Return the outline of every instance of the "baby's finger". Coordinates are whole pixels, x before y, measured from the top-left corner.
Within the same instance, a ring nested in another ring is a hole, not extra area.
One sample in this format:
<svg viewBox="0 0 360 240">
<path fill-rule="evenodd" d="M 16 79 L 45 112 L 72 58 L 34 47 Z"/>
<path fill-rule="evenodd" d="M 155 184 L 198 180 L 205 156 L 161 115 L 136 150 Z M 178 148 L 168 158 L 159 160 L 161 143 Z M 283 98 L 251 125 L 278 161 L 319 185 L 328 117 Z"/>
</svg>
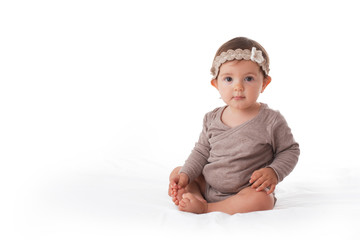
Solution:
<svg viewBox="0 0 360 240">
<path fill-rule="evenodd" d="M 175 179 L 171 179 L 170 182 L 170 186 L 174 187 L 175 186 L 177 185 L 178 179 L 179 178 L 173 178 Z"/>
<path fill-rule="evenodd" d="M 274 192 L 274 191 L 276 187 L 276 185 L 274 184 L 272 184 L 269 191 L 267 191 L 267 193 L 268 195 Z"/>
<path fill-rule="evenodd" d="M 258 179 L 254 182 L 253 181 L 252 188 L 258 188 L 262 183 L 263 185 L 264 179 L 262 177 Z"/>
<path fill-rule="evenodd" d="M 266 181 L 264 182 L 257 188 L 256 189 L 257 193 L 258 192 L 265 190 L 270 184 Z"/>
<path fill-rule="evenodd" d="M 252 183 L 259 179 L 262 175 L 261 173 L 255 171 L 251 176 L 250 181 L 248 182 Z"/>
</svg>

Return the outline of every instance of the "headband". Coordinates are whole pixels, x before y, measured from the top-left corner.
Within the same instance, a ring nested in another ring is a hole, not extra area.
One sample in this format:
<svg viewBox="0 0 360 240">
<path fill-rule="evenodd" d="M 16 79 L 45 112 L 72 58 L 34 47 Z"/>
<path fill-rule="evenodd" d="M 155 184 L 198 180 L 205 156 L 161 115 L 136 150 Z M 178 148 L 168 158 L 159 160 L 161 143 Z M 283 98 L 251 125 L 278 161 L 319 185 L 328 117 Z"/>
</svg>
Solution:
<svg viewBox="0 0 360 240">
<path fill-rule="evenodd" d="M 211 70 L 213 77 L 213 78 L 217 78 L 220 66 L 227 61 L 238 60 L 250 60 L 258 64 L 267 75 L 269 71 L 269 67 L 266 65 L 266 61 L 262 55 L 262 50 L 257 50 L 254 46 L 251 50 L 247 49 L 238 49 L 234 50 L 230 49 L 228 51 L 224 52 L 223 52 L 215 58 L 212 66 Z"/>
</svg>

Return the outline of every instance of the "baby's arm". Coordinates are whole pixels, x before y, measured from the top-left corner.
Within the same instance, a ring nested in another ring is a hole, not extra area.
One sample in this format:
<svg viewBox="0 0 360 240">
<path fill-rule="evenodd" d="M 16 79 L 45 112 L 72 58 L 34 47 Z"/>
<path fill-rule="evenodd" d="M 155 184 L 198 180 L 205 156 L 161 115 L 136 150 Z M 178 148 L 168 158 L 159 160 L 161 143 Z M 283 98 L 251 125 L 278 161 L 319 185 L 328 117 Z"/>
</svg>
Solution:
<svg viewBox="0 0 360 240">
<path fill-rule="evenodd" d="M 206 114 L 203 121 L 203 129 L 199 137 L 199 139 L 185 163 L 184 166 L 174 169 L 170 176 L 169 195 L 176 198 L 180 189 L 184 189 L 189 183 L 197 178 L 202 172 L 203 167 L 207 164 L 207 160 L 209 156 L 210 147 L 208 139 L 206 132 L 207 132 L 207 119 L 210 114 Z"/>
<path fill-rule="evenodd" d="M 283 116 L 279 114 L 272 128 L 272 143 L 274 154 L 274 159 L 272 163 L 267 167 L 254 171 L 250 179 L 250 183 L 252 183 L 252 188 L 256 189 L 257 191 L 261 191 L 269 187 L 271 189 L 266 193 L 271 194 L 275 189 L 276 185 L 286 177 L 293 169 L 298 161 L 298 157 L 300 153 L 298 143 L 296 143 L 291 132 L 291 130 L 288 126 L 286 121 Z"/>
<path fill-rule="evenodd" d="M 275 172 L 272 168 L 264 168 L 254 171 L 251 177 L 249 182 L 252 183 L 252 188 L 256 189 L 257 192 L 264 190 L 269 187 L 271 189 L 266 193 L 269 194 L 273 193 L 278 182 L 277 176 Z"/>
</svg>

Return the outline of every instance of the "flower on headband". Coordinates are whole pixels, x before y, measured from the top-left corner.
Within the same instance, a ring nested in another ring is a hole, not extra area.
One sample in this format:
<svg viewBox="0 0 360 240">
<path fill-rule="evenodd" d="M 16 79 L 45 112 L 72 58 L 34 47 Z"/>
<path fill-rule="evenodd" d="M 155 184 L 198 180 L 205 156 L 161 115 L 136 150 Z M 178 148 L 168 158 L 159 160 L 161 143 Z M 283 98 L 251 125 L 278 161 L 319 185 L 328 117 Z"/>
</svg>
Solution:
<svg viewBox="0 0 360 240">
<path fill-rule="evenodd" d="M 263 56 L 262 55 L 262 51 L 260 50 L 256 50 L 256 49 L 254 46 L 251 51 L 251 54 L 250 59 L 253 61 L 258 62 L 256 63 L 261 64 L 264 60 Z"/>
</svg>

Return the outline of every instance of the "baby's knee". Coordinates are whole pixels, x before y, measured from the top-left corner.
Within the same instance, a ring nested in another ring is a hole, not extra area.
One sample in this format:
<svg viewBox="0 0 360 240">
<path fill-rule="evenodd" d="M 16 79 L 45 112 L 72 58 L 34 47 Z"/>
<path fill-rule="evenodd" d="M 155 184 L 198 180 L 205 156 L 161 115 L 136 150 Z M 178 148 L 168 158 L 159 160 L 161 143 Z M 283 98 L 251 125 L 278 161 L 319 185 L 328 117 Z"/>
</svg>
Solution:
<svg viewBox="0 0 360 240">
<path fill-rule="evenodd" d="M 238 193 L 244 196 L 241 197 L 246 197 L 251 205 L 252 211 L 258 211 L 269 210 L 273 209 L 274 205 L 274 198 L 273 194 L 267 194 L 266 191 L 262 191 L 258 192 L 254 189 L 250 188 L 248 188 Z"/>
<path fill-rule="evenodd" d="M 273 209 L 274 205 L 274 198 L 272 194 L 268 195 L 267 193 L 263 193 L 261 197 L 259 197 L 258 206 L 259 204 L 259 209 L 262 210 L 269 210 Z"/>
<path fill-rule="evenodd" d="M 253 200 L 258 209 L 257 209 L 258 211 L 265 210 L 269 210 L 273 209 L 274 205 L 274 199 L 273 194 L 269 194 L 269 195 L 264 191 L 260 191 L 262 192 L 258 192 L 254 193 L 253 198 Z"/>
</svg>

